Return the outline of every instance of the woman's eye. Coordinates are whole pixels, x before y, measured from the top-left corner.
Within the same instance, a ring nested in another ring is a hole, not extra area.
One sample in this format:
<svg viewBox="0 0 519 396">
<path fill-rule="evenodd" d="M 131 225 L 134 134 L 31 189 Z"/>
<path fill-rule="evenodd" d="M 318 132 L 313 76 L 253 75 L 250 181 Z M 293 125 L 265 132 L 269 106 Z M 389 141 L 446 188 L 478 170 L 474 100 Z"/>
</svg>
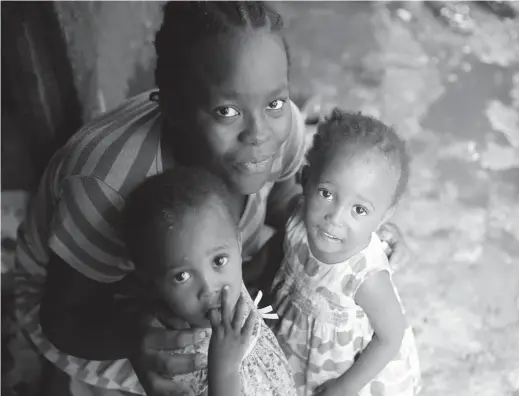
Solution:
<svg viewBox="0 0 519 396">
<path fill-rule="evenodd" d="M 328 200 L 332 200 L 333 198 L 333 194 L 328 190 L 323 188 L 319 188 L 321 189 L 318 189 L 319 194 L 324 198 Z"/>
<path fill-rule="evenodd" d="M 240 114 L 239 113 L 236 109 L 232 108 L 234 107 L 225 106 L 223 107 L 217 108 L 215 111 L 218 116 L 226 118 L 234 117 Z"/>
<path fill-rule="evenodd" d="M 279 110 L 284 107 L 285 101 L 281 100 L 277 99 L 279 100 L 275 100 L 269 103 L 268 108 L 270 110 Z"/>
<path fill-rule="evenodd" d="M 214 265 L 217 267 L 221 267 L 225 266 L 228 262 L 228 257 L 226 256 L 219 256 L 214 259 Z"/>
<path fill-rule="evenodd" d="M 174 279 L 176 283 L 183 283 L 190 279 L 191 277 L 191 275 L 187 272 L 180 272 L 174 276 Z"/>
<path fill-rule="evenodd" d="M 368 214 L 368 213 L 367 209 L 362 206 L 358 205 L 355 205 L 354 208 L 355 215 L 356 214 L 360 216 L 364 216 Z"/>
</svg>

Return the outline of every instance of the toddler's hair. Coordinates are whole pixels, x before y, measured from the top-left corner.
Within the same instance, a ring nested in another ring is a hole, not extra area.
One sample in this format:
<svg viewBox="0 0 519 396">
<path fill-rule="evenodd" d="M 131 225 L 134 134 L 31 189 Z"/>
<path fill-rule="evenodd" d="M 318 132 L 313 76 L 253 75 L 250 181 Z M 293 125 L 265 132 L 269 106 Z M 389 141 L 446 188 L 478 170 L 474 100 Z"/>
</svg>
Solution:
<svg viewBox="0 0 519 396">
<path fill-rule="evenodd" d="M 222 206 L 228 213 L 238 233 L 238 220 L 227 204 L 231 198 L 230 193 L 222 180 L 205 170 L 196 168 L 179 167 L 149 178 L 140 185 L 130 194 L 123 212 L 121 233 L 130 257 L 139 269 L 139 263 L 146 264 L 150 247 L 158 229 L 162 232 L 166 232 L 176 226 L 186 211 L 199 208 L 209 201 Z"/>
<path fill-rule="evenodd" d="M 362 152 L 368 152 L 375 149 L 386 158 L 393 166 L 397 166 L 400 172 L 399 180 L 393 198 L 393 204 L 396 204 L 407 186 L 409 174 L 409 160 L 406 150 L 404 141 L 400 139 L 395 130 L 373 117 L 356 113 L 346 112 L 337 108 L 332 111 L 330 116 L 325 118 L 324 122 L 320 124 L 314 138 L 313 145 L 307 156 L 310 167 L 318 167 L 320 162 L 332 148 L 338 145 L 347 145 L 354 150 L 358 149 Z"/>
<path fill-rule="evenodd" d="M 252 1 L 248 2 L 238 1 L 187 1 L 177 2 L 167 2 L 163 9 L 163 21 L 155 39 L 155 46 L 157 57 L 155 76 L 156 85 L 162 92 L 171 93 L 172 97 L 181 96 L 184 89 L 189 87 L 189 75 L 193 69 L 189 61 L 193 47 L 203 39 L 238 29 L 252 30 L 266 28 L 271 32 L 280 33 L 283 27 L 282 17 L 267 3 Z M 287 55 L 289 61 L 288 46 L 285 39 L 281 36 Z"/>
</svg>

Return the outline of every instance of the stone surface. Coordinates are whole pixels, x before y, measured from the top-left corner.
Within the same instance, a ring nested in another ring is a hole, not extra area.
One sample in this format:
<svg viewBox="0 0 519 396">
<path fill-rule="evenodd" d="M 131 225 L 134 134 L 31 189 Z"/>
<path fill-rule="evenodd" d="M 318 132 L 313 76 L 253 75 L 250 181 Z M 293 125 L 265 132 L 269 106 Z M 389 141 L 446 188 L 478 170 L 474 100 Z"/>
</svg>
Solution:
<svg viewBox="0 0 519 396">
<path fill-rule="evenodd" d="M 353 110 L 362 110 L 395 125 L 407 142 L 412 158 L 411 176 L 409 190 L 401 202 L 395 221 L 400 225 L 414 254 L 413 260 L 395 276 L 417 336 L 424 379 L 423 395 L 492 396 L 518 396 L 519 314 L 519 154 L 517 147 L 519 128 L 519 66 L 518 21 L 502 21 L 473 6 L 474 32 L 469 35 L 458 34 L 438 22 L 422 3 L 306 3 L 277 3 L 278 8 L 286 18 L 294 64 L 292 82 L 295 90 L 321 93 L 324 111 L 336 105 Z"/>
</svg>

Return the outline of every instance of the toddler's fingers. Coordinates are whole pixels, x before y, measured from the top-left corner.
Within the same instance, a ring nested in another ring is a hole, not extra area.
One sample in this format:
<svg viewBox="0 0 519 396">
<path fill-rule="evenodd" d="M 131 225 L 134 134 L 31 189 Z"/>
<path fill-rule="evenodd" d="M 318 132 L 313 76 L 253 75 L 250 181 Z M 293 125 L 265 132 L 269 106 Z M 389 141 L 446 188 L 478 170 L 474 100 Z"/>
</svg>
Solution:
<svg viewBox="0 0 519 396">
<path fill-rule="evenodd" d="M 221 317 L 218 313 L 218 310 L 216 309 L 211 309 L 208 314 L 209 320 L 214 331 L 216 331 L 219 326 L 221 323 Z"/>
<path fill-rule="evenodd" d="M 227 285 L 223 287 L 221 294 L 221 306 L 222 318 L 222 322 L 226 328 L 230 328 L 231 324 L 231 321 L 232 309 L 229 296 L 230 292 L 230 289 L 228 285 Z"/>
<path fill-rule="evenodd" d="M 246 305 L 242 295 L 240 293 L 240 296 L 236 305 L 234 316 L 232 323 L 232 327 L 235 329 L 240 329 L 242 321 L 246 311 Z"/>
<path fill-rule="evenodd" d="M 256 312 L 253 310 L 251 310 L 247 318 L 241 331 L 241 334 L 247 341 L 251 339 L 253 334 L 255 323 L 256 325 Z"/>
</svg>

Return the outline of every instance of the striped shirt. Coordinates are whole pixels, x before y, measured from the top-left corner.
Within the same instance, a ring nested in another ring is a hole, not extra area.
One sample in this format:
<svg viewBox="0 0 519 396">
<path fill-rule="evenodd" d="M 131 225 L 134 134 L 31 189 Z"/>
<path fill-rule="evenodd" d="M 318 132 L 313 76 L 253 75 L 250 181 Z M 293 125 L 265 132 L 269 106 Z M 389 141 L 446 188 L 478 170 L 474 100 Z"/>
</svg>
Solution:
<svg viewBox="0 0 519 396">
<path fill-rule="evenodd" d="M 157 104 L 149 99 L 150 92 L 146 92 L 131 99 L 119 107 L 86 125 L 52 158 L 42 178 L 39 189 L 31 204 L 25 221 L 19 231 L 16 259 L 16 295 L 18 320 L 40 353 L 68 374 L 91 385 L 144 394 L 127 359 L 112 361 L 88 361 L 67 355 L 55 348 L 43 334 L 39 321 L 39 310 L 45 284 L 46 268 L 51 252 L 55 253 L 80 273 L 98 282 L 110 283 L 118 281 L 134 269 L 132 262 L 126 257 L 124 246 L 117 232 L 117 225 L 128 194 L 146 178 L 162 172 L 165 160 L 162 155 L 161 138 L 162 117 Z M 292 129 L 288 138 L 275 158 L 271 178 L 260 191 L 249 196 L 240 223 L 245 257 L 253 255 L 260 247 L 266 212 L 267 198 L 275 182 L 290 179 L 303 164 L 307 142 L 302 115 L 294 104 L 290 102 L 293 116 Z"/>
</svg>

